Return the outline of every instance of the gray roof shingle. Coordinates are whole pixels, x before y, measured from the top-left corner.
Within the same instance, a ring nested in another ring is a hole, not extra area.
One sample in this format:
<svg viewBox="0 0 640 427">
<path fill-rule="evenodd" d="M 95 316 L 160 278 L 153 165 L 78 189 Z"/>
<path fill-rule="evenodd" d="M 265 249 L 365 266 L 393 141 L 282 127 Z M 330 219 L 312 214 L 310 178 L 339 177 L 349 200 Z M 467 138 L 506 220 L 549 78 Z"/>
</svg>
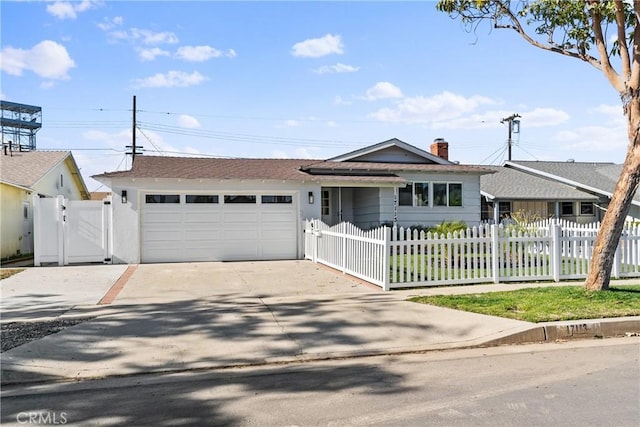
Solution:
<svg viewBox="0 0 640 427">
<path fill-rule="evenodd" d="M 198 158 L 186 157 L 149 156 L 137 156 L 132 168 L 128 171 L 106 172 L 93 178 L 172 178 L 195 179 L 252 179 L 275 180 L 316 181 L 327 180 L 338 181 L 381 182 L 401 183 L 406 181 L 394 174 L 403 171 L 447 172 L 470 173 L 480 174 L 493 172 L 483 168 L 457 165 L 407 164 L 357 162 L 336 162 L 319 160 L 299 159 Z"/>
<path fill-rule="evenodd" d="M 51 170 L 55 166 L 64 160 L 68 156 L 72 154 L 68 151 L 30 151 L 18 152 L 14 151 L 11 155 L 0 154 L 0 180 L 3 182 L 27 188 L 31 188 Z"/>
<path fill-rule="evenodd" d="M 482 192 L 498 199 L 523 200 L 583 200 L 596 201 L 597 197 L 575 189 L 569 186 L 503 166 L 486 166 L 484 167 L 498 172 L 490 175 L 483 175 L 480 179 Z"/>
<path fill-rule="evenodd" d="M 513 161 L 506 164 L 507 165 L 512 164 L 512 167 L 519 168 L 534 173 L 550 175 L 571 183 L 575 183 L 579 187 L 587 189 L 591 189 L 603 195 L 611 195 L 614 191 L 617 179 L 622 170 L 622 164 L 590 162 L 561 162 L 539 161 Z M 634 197 L 634 202 L 640 202 L 640 195 L 637 191 Z"/>
</svg>

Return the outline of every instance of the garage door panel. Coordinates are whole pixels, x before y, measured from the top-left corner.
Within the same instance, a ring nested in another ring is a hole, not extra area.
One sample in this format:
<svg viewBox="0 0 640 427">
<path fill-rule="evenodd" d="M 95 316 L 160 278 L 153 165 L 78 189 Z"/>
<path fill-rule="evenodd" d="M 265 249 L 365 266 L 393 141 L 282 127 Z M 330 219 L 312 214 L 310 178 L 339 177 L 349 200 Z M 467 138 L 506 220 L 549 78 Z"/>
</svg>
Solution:
<svg viewBox="0 0 640 427">
<path fill-rule="evenodd" d="M 182 231 L 178 229 L 179 230 L 159 230 L 155 231 L 151 230 L 144 233 L 144 240 L 150 242 L 158 241 L 165 242 L 171 242 L 178 241 L 182 239 Z"/>
<path fill-rule="evenodd" d="M 253 224 L 259 220 L 259 216 L 257 212 L 244 212 L 244 208 L 243 211 L 224 212 L 223 218 L 224 224 Z M 254 208 L 258 205 L 251 205 L 251 208 Z"/>
<path fill-rule="evenodd" d="M 298 223 L 297 214 L 297 203 L 290 204 L 203 204 L 191 203 L 169 204 L 143 204 L 141 213 L 142 241 L 141 262 L 168 262 L 291 259 L 297 258 Z M 181 201 L 186 200 L 183 194 Z"/>
<path fill-rule="evenodd" d="M 218 229 L 209 229 L 207 230 L 189 230 L 184 232 L 184 238 L 187 242 L 192 241 L 206 241 L 210 242 L 209 245 L 213 245 L 222 239 L 222 231 Z"/>
<path fill-rule="evenodd" d="M 188 212 L 184 214 L 184 222 L 187 223 L 214 223 L 218 224 L 222 222 L 222 214 L 219 212 Z"/>
<path fill-rule="evenodd" d="M 223 230 L 223 240 L 228 244 L 232 244 L 234 240 L 251 241 L 257 241 L 259 238 L 259 230 L 254 229 L 244 230 L 240 229 L 236 230 Z"/>
</svg>

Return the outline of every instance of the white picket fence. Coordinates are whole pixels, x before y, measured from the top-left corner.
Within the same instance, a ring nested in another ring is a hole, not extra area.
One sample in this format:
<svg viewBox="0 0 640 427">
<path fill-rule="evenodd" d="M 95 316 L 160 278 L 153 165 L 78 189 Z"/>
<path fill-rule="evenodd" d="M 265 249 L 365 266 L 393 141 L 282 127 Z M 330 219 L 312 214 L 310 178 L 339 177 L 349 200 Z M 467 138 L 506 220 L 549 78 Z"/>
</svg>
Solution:
<svg viewBox="0 0 640 427">
<path fill-rule="evenodd" d="M 329 226 L 318 220 L 305 221 L 305 258 L 327 265 L 380 286 L 384 289 L 494 282 L 581 279 L 587 276 L 598 224 L 589 226 L 565 223 L 561 225 L 553 221 L 537 223 L 525 228 L 512 226 L 484 225 L 445 235 L 395 227 L 382 227 L 364 232 L 348 222 Z M 630 224 L 625 227 L 618 246 L 612 271 L 612 278 L 640 277 L 640 226 Z"/>
</svg>

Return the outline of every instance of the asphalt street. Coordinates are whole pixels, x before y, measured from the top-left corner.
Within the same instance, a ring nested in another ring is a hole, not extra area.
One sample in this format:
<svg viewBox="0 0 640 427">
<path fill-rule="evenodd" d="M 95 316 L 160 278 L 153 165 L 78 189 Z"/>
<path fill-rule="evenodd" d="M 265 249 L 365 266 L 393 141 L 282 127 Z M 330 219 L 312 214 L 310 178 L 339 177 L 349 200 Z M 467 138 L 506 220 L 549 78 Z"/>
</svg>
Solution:
<svg viewBox="0 0 640 427">
<path fill-rule="evenodd" d="M 5 387 L 2 392 L 2 426 L 26 425 L 31 421 L 48 420 L 49 424 L 135 426 L 199 425 L 256 426 L 353 426 L 368 425 L 391 426 L 636 426 L 640 425 L 640 339 L 635 337 L 430 352 L 395 356 L 362 357 L 353 359 L 199 371 L 178 374 L 144 375 L 88 381 Z"/>
</svg>

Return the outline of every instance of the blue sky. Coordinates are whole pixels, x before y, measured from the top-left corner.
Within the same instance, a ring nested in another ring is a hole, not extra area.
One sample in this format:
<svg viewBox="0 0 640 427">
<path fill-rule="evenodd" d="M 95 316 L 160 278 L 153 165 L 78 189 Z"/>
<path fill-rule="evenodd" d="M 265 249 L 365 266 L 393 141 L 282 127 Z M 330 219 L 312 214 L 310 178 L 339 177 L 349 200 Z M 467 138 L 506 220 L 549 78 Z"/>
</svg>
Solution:
<svg viewBox="0 0 640 427">
<path fill-rule="evenodd" d="M 71 149 L 91 191 L 100 186 L 88 176 L 131 166 L 124 147 L 131 144 L 132 98 L 137 98 L 138 143 L 149 154 L 240 157 L 327 158 L 395 137 L 426 150 L 436 137 L 449 141 L 450 159 L 466 164 L 500 164 L 506 159 L 507 127 L 499 120 L 517 112 L 521 117 L 520 133 L 513 135 L 513 158 L 523 160 L 563 160 L 623 162 L 627 144 L 625 122 L 619 98 L 598 70 L 580 61 L 535 49 L 513 32 L 481 26 L 474 35 L 465 31 L 458 22 L 435 10 L 435 2 L 277 2 L 147 1 L 2 2 L 1 7 L 1 99 L 43 107 L 43 126 L 37 135 L 37 149 Z"/>
</svg>

